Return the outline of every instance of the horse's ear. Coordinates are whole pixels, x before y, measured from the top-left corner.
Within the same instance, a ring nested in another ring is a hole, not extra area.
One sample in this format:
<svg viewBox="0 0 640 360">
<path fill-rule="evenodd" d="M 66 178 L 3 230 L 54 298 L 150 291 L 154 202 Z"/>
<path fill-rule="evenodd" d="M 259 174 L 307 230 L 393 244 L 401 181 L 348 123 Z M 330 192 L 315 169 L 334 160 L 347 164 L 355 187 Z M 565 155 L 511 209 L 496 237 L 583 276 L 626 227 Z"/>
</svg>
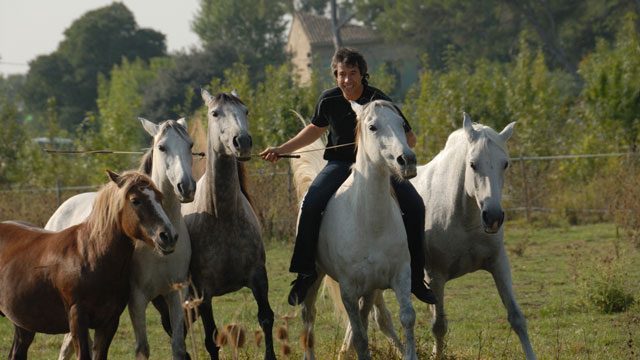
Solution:
<svg viewBox="0 0 640 360">
<path fill-rule="evenodd" d="M 472 121 L 469 115 L 465 112 L 463 112 L 463 128 L 466 134 L 469 141 L 472 142 L 476 140 L 478 136 L 478 133 L 473 127 Z"/>
<path fill-rule="evenodd" d="M 160 126 L 148 120 L 141 117 L 138 117 L 138 118 L 142 124 L 143 127 L 149 135 L 150 134 L 153 138 L 158 133 L 159 129 Z"/>
<path fill-rule="evenodd" d="M 231 92 L 231 93 L 234 97 L 239 98 L 239 96 L 236 90 L 237 89 L 233 89 Z"/>
<path fill-rule="evenodd" d="M 106 171 L 110 179 L 119 187 L 121 187 L 122 184 L 121 177 L 120 175 L 108 169 Z"/>
<path fill-rule="evenodd" d="M 177 123 L 181 125 L 185 128 L 186 131 L 187 129 L 187 123 L 186 118 L 185 119 L 184 117 L 179 119 L 178 118 Z"/>
<path fill-rule="evenodd" d="M 213 100 L 213 96 L 205 89 L 201 89 L 201 94 L 202 98 L 207 104 Z"/>
<path fill-rule="evenodd" d="M 512 122 L 506 126 L 505 127 L 499 134 L 503 141 L 505 142 L 508 140 L 509 140 L 513 133 L 514 127 L 516 123 L 517 122 Z"/>
<path fill-rule="evenodd" d="M 364 107 L 365 106 L 361 105 L 354 101 L 350 101 L 351 106 L 355 113 L 356 113 L 357 117 L 360 117 L 361 114 Z"/>
</svg>

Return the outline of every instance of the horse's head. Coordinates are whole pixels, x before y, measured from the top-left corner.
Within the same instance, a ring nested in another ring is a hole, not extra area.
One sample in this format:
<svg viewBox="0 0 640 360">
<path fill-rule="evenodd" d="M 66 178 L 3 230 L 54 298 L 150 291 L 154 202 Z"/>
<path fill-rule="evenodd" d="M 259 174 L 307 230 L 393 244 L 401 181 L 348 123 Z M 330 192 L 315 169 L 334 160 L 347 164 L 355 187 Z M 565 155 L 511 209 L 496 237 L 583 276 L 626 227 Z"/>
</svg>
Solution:
<svg viewBox="0 0 640 360">
<path fill-rule="evenodd" d="M 510 123 L 499 133 L 488 127 L 481 125 L 473 124 L 468 114 L 464 113 L 463 118 L 463 128 L 469 144 L 465 162 L 465 190 L 467 195 L 476 200 L 481 213 L 481 219 L 485 232 L 492 234 L 499 231 L 504 220 L 504 213 L 501 206 L 501 199 L 504 180 L 504 172 L 509 166 L 509 157 L 506 146 L 506 142 L 512 135 L 515 122 Z"/>
<path fill-rule="evenodd" d="M 249 160 L 251 156 L 252 140 L 248 130 L 248 110 L 244 103 L 240 100 L 234 92 L 230 94 L 226 93 L 221 93 L 214 97 L 206 90 L 202 89 L 202 97 L 208 108 L 208 128 L 210 145 L 217 152 L 236 157 L 241 161 Z"/>
<path fill-rule="evenodd" d="M 386 165 L 392 174 L 407 179 L 416 177 L 416 158 L 415 154 L 408 145 L 403 125 L 404 121 L 393 104 L 387 101 L 377 100 L 363 106 L 352 101 L 351 106 L 356 113 L 358 119 L 356 139 L 359 156 L 364 155 L 374 164 L 382 166 Z"/>
<path fill-rule="evenodd" d="M 143 118 L 139 118 L 145 130 L 153 137 L 153 141 L 150 166 L 151 168 L 149 172 L 154 178 L 169 182 L 180 202 L 187 203 L 193 201 L 196 187 L 196 183 L 192 175 L 192 152 L 193 142 L 186 131 L 187 125 L 184 118 L 177 120 L 167 120 L 159 124 L 155 124 Z M 163 187 L 159 180 L 156 180 L 158 186 Z M 159 176 L 153 176 L 154 173 Z"/>
<path fill-rule="evenodd" d="M 128 238 L 140 240 L 163 254 L 169 254 L 173 252 L 178 238 L 178 234 L 162 207 L 162 195 L 148 176 L 138 172 L 126 172 L 121 175 L 108 171 L 109 178 L 119 189 L 121 196 L 118 200 L 120 205 L 118 214 L 121 230 Z"/>
</svg>

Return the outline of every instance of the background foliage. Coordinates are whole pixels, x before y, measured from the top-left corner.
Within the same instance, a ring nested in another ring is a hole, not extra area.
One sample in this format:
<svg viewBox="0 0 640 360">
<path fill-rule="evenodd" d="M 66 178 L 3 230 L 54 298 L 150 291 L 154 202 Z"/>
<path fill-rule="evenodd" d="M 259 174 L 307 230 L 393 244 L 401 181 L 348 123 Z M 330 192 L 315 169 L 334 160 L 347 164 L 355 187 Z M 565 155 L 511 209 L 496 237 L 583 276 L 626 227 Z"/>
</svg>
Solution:
<svg viewBox="0 0 640 360">
<path fill-rule="evenodd" d="M 528 220 L 587 222 L 611 218 L 612 174 L 630 174 L 624 178 L 633 184 L 638 177 L 628 164 L 635 164 L 639 132 L 640 96 L 640 56 L 637 1 L 570 1 L 492 0 L 487 2 L 390 0 L 337 1 L 342 15 L 351 15 L 380 32 L 386 39 L 412 44 L 421 51 L 421 74 L 404 98 L 396 98 L 419 137 L 417 152 L 423 164 L 442 148 L 449 133 L 460 126 L 464 110 L 475 120 L 498 129 L 517 120 L 516 135 L 510 142 L 511 156 L 630 152 L 630 159 L 606 158 L 535 162 L 515 161 L 507 185 L 506 207 L 544 210 L 525 214 Z M 245 2 L 203 0 L 192 24 L 204 47 L 167 55 L 163 34 L 138 27 L 131 12 L 121 2 L 88 12 L 70 25 L 56 51 L 33 60 L 26 76 L 0 77 L 0 120 L 3 125 L 0 146 L 0 185 L 4 187 L 95 185 L 104 182 L 103 169 L 123 170 L 137 166 L 138 155 L 98 156 L 51 156 L 30 139 L 45 137 L 52 147 L 143 151 L 150 142 L 136 118 L 140 116 L 155 121 L 186 117 L 193 127 L 204 127 L 199 87 L 206 87 L 212 92 L 235 90 L 250 109 L 251 130 L 256 150 L 285 141 L 302 127 L 293 110 L 309 118 L 321 89 L 331 86 L 316 69 L 310 85 L 299 86 L 283 49 L 287 18 L 297 9 L 323 14 L 329 2 L 318 0 L 266 0 L 251 3 L 252 12 L 243 11 Z M 371 83 L 387 92 L 394 88 L 394 79 L 383 66 L 371 70 Z M 615 216 L 621 225 L 634 227 L 633 216 Z M 250 164 L 257 173 L 270 170 L 269 164 Z M 59 144 L 55 138 L 72 139 L 72 145 Z M 524 212 L 512 212 L 510 216 L 517 219 Z"/>
</svg>

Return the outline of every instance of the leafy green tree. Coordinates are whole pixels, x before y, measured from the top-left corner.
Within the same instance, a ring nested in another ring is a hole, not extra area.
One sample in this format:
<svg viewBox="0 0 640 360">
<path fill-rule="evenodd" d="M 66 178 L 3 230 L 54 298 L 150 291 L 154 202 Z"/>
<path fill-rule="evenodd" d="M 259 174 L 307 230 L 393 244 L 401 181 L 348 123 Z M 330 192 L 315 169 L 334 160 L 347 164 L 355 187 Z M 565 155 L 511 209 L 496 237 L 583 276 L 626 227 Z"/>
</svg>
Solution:
<svg viewBox="0 0 640 360">
<path fill-rule="evenodd" d="M 193 30 L 200 37 L 205 48 L 214 50 L 220 47 L 235 50 L 235 57 L 250 67 L 252 74 L 252 79 L 260 79 L 261 73 L 266 64 L 281 64 L 285 59 L 284 50 L 284 33 L 286 26 L 284 17 L 289 5 L 289 0 L 201 0 L 199 10 L 192 25 Z"/>
<path fill-rule="evenodd" d="M 15 181 L 19 180 L 19 172 L 20 164 L 18 155 L 23 144 L 28 141 L 27 135 L 21 123 L 18 119 L 18 109 L 6 98 L 0 98 L 0 125 L 3 129 L 0 133 L 0 184 L 9 184 Z"/>
<path fill-rule="evenodd" d="M 238 59 L 234 49 L 230 46 L 221 46 L 215 49 L 195 50 L 189 53 L 182 53 L 174 54 L 158 65 L 156 69 L 156 78 L 143 91 L 143 113 L 151 119 L 163 119 L 170 118 L 175 119 L 194 112 L 203 104 L 198 90 L 205 86 L 214 78 L 223 78 L 224 70 L 231 67 Z"/>
<path fill-rule="evenodd" d="M 45 101 L 50 97 L 55 97 L 60 110 L 61 123 L 67 130 L 75 130 L 75 126 L 82 121 L 84 113 L 97 110 L 96 100 L 97 96 L 98 73 L 108 78 L 113 64 L 119 64 L 123 58 L 131 60 L 139 58 L 146 60 L 166 54 L 165 38 L 163 34 L 149 29 L 139 29 L 131 12 L 123 3 L 114 3 L 108 6 L 91 11 L 74 21 L 65 32 L 65 37 L 54 53 L 39 57 L 31 63 L 24 92 L 24 98 L 30 101 L 29 109 L 42 115 L 45 110 Z"/>
<path fill-rule="evenodd" d="M 583 108 L 585 119 L 592 125 L 590 129 L 605 136 L 594 138 L 592 142 L 603 149 L 616 150 L 638 151 L 640 127 L 640 38 L 636 23 L 638 17 L 630 12 L 621 25 L 614 44 L 610 45 L 605 41 L 599 41 L 595 51 L 586 58 L 580 66 L 580 73 L 585 80 L 582 96 L 583 100 Z"/>
<path fill-rule="evenodd" d="M 544 51 L 546 61 L 554 68 L 558 68 L 575 75 L 578 63 L 584 55 L 593 49 L 597 37 L 611 39 L 614 33 L 615 24 L 619 22 L 625 12 L 632 11 L 637 14 L 640 10 L 637 1 L 621 0 L 603 1 L 593 0 L 553 0 L 549 1 L 529 0 L 496 0 L 476 1 L 454 0 L 353 0 L 358 19 L 375 28 L 388 40 L 408 42 L 430 55 L 430 65 L 437 69 L 442 68 L 447 61 L 442 57 L 449 45 L 469 58 L 486 58 L 491 61 L 509 62 L 517 51 L 519 34 L 525 29 L 531 33 L 529 40 Z"/>
</svg>

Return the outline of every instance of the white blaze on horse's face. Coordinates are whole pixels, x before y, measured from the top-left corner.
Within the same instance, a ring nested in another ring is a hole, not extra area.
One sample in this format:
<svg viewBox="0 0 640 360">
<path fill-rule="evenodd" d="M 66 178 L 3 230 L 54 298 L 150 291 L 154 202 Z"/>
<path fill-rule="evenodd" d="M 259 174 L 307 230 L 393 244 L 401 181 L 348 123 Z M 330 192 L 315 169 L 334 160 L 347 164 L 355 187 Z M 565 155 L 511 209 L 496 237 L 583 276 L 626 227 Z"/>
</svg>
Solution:
<svg viewBox="0 0 640 360">
<path fill-rule="evenodd" d="M 370 161 L 376 164 L 385 164 L 394 175 L 407 179 L 415 177 L 417 173 L 416 168 L 416 158 L 415 154 L 408 145 L 403 125 L 404 121 L 392 104 L 387 101 L 376 100 L 363 106 L 352 101 L 351 104 L 360 122 L 360 133 L 361 139 L 358 145 L 358 152 L 364 151 Z"/>
<path fill-rule="evenodd" d="M 154 138 L 153 145 L 153 152 L 152 167 L 161 174 L 165 174 L 180 202 L 185 203 L 192 202 L 195 194 L 196 184 L 192 174 L 192 152 L 193 142 L 187 132 L 187 124 L 184 118 L 177 120 L 167 120 L 157 125 L 143 118 L 139 118 L 145 130 Z M 156 185 L 162 188 L 162 183 Z"/>
<path fill-rule="evenodd" d="M 249 160 L 251 156 L 252 140 L 248 130 L 248 109 L 233 92 L 232 94 L 223 93 L 213 97 L 210 93 L 203 89 L 202 92 L 202 97 L 208 108 L 208 124 L 209 138 L 213 147 L 216 152 L 225 154 L 236 157 L 241 161 Z"/>
<path fill-rule="evenodd" d="M 499 134 L 487 127 L 480 129 L 475 129 L 468 114 L 464 113 L 463 127 L 470 144 L 467 153 L 465 175 L 465 190 L 468 196 L 475 198 L 481 213 L 481 219 L 485 232 L 492 234 L 499 231 L 504 220 L 504 213 L 501 206 L 501 197 L 505 171 L 509 166 L 509 156 L 506 150 L 506 142 L 511 136 L 515 122 L 509 124 Z"/>
</svg>

